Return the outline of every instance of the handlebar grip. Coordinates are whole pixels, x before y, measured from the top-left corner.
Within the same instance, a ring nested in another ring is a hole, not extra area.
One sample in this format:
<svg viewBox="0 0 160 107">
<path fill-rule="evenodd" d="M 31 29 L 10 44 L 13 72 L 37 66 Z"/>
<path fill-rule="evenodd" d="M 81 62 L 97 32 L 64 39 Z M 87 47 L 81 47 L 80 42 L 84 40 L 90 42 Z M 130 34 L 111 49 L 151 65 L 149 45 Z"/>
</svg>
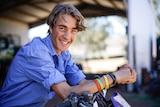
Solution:
<svg viewBox="0 0 160 107">
<path fill-rule="evenodd" d="M 55 107 L 71 107 L 72 105 L 70 101 L 68 101 L 55 105 Z"/>
</svg>

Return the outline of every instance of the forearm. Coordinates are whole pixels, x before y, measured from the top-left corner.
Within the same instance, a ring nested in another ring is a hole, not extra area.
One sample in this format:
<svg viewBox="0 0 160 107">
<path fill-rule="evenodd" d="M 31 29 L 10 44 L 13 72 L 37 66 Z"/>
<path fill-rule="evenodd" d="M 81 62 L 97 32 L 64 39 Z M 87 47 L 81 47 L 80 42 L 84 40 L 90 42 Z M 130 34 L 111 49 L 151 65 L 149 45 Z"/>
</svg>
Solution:
<svg viewBox="0 0 160 107">
<path fill-rule="evenodd" d="M 78 93 L 81 94 L 83 92 L 87 92 L 94 93 L 98 91 L 98 89 L 94 81 L 93 80 L 89 80 L 83 79 L 85 80 L 82 80 L 79 84 L 75 86 L 71 86 L 65 82 L 60 82 L 62 83 L 55 84 L 51 86 L 51 89 L 56 92 L 57 96 L 58 95 L 63 99 L 64 99 L 72 92 Z M 112 82 L 112 80 L 109 75 L 106 75 L 106 76 L 108 80 L 109 86 L 111 86 Z M 103 77 L 101 77 L 100 80 L 101 80 L 104 87 L 105 87 L 105 81 Z"/>
<path fill-rule="evenodd" d="M 102 77 L 99 78 L 99 80 L 101 83 L 101 84 L 97 81 L 99 85 L 99 88 L 96 82 L 94 81 L 96 80 L 85 80 L 87 79 L 82 80 L 79 84 L 75 86 L 71 86 L 66 83 L 67 82 L 63 82 L 56 84 L 52 85 L 51 89 L 57 93 L 62 99 L 64 99 L 72 92 L 78 93 L 81 94 L 83 92 L 89 92 L 94 93 L 98 91 L 100 91 L 105 88 L 107 88 L 107 89 L 113 86 L 113 80 L 110 75 L 106 74 L 108 75 L 105 75 Z M 113 75 L 114 73 L 116 79 L 116 83 L 120 84 L 131 83 L 135 82 L 136 80 L 136 72 L 134 70 L 130 71 L 129 69 L 123 68 L 125 69 L 121 69 L 118 71 L 113 72 Z M 104 76 L 106 77 L 106 81 L 104 77 Z M 107 85 L 108 83 L 108 87 Z"/>
<path fill-rule="evenodd" d="M 94 81 L 95 80 L 87 80 L 86 79 L 82 80 L 77 86 L 72 87 L 72 91 L 75 92 L 79 93 L 79 94 L 85 91 L 89 92 L 94 93 L 98 91 L 99 91 Z M 113 80 L 112 79 L 109 75 L 103 75 L 106 76 L 107 80 L 108 80 L 109 88 L 112 87 Z M 104 88 L 102 89 L 106 88 L 106 83 L 104 77 L 101 77 L 99 78 L 102 83 L 102 84 Z"/>
</svg>

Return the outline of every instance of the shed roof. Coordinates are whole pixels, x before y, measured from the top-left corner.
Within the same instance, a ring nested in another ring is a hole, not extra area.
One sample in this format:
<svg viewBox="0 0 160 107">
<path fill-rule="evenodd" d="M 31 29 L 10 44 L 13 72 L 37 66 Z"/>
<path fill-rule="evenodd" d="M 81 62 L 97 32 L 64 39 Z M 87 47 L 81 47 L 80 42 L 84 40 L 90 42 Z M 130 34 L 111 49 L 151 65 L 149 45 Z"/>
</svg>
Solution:
<svg viewBox="0 0 160 107">
<path fill-rule="evenodd" d="M 1 0 L 0 7 L 0 17 L 28 24 L 30 28 L 45 23 L 46 17 L 48 17 L 49 14 L 55 5 L 59 3 L 66 3 L 73 4 L 84 16 L 85 17 L 89 17 L 106 16 L 113 15 L 124 16 L 125 18 L 126 14 L 126 8 L 124 0 Z"/>
</svg>

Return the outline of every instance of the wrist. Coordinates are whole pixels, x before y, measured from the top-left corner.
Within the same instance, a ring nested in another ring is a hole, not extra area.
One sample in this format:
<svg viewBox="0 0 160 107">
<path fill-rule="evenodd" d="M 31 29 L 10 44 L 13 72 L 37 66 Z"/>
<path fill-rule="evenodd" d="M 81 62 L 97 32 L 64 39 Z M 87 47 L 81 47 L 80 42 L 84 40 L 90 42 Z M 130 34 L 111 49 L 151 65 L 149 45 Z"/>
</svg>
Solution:
<svg viewBox="0 0 160 107">
<path fill-rule="evenodd" d="M 112 81 L 112 85 L 110 86 L 115 86 L 117 84 L 117 80 L 115 74 L 112 72 L 111 72 L 107 74 L 111 77 Z"/>
</svg>

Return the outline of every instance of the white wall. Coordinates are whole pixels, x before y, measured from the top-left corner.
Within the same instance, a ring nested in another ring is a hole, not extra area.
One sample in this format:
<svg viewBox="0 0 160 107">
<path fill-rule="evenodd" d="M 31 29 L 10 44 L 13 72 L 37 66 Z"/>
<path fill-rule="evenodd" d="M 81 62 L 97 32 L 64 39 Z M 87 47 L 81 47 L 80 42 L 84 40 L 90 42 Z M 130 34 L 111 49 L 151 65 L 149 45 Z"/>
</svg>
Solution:
<svg viewBox="0 0 160 107">
<path fill-rule="evenodd" d="M 28 29 L 29 29 L 27 24 L 22 23 L 15 21 L 7 19 L 1 18 L 0 19 L 0 33 L 3 35 L 9 34 L 18 35 L 21 37 L 21 41 L 20 44 L 23 45 L 27 43 L 29 39 L 28 38 Z"/>
<path fill-rule="evenodd" d="M 155 19 L 155 14 L 148 0 L 128 0 L 128 20 L 129 26 L 128 30 L 129 36 L 129 63 L 136 69 L 138 76 L 137 82 L 140 86 L 142 80 L 141 69 L 146 67 L 149 72 L 151 69 L 151 51 L 150 49 L 151 45 L 150 43 L 152 39 L 153 41 L 153 54 L 155 57 L 155 51 L 156 47 L 155 43 L 156 39 L 156 33 L 155 28 L 156 30 Z M 133 48 L 135 45 L 136 54 L 135 52 L 136 65 L 134 65 L 134 61 Z M 133 47 L 133 36 L 135 36 L 135 44 Z"/>
</svg>

